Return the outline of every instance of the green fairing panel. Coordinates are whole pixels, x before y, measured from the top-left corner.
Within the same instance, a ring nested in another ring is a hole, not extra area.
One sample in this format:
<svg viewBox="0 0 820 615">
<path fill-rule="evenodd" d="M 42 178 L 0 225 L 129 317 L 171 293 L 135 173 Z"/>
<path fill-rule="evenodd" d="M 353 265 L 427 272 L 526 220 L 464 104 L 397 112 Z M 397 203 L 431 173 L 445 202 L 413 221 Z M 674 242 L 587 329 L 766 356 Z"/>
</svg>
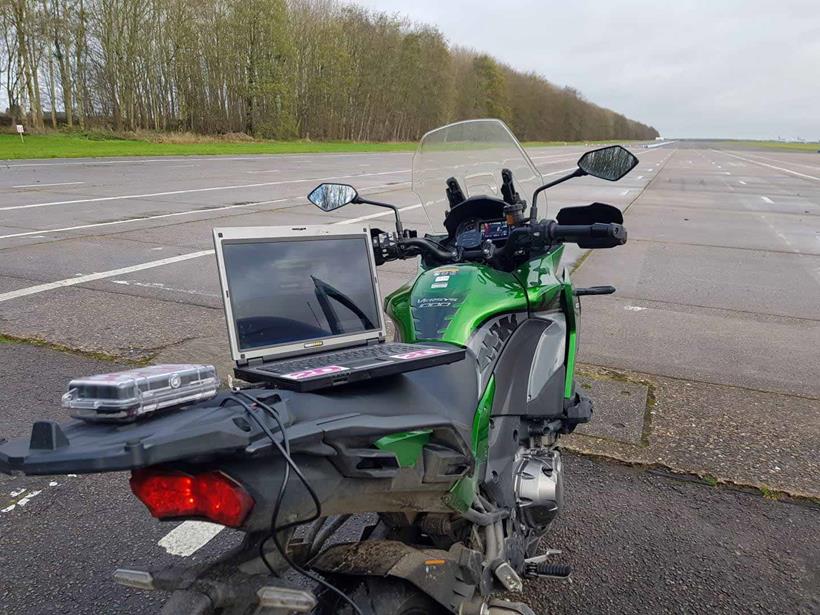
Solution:
<svg viewBox="0 0 820 615">
<path fill-rule="evenodd" d="M 574 291 L 569 272 L 565 271 L 561 288 L 567 325 L 567 346 L 566 367 L 565 386 L 564 397 L 568 399 L 572 397 L 574 386 L 574 369 L 577 352 L 578 332 L 578 320 L 580 304 L 574 294 Z"/>
<path fill-rule="evenodd" d="M 385 310 L 395 323 L 399 338 L 405 342 L 428 341 L 442 341 L 465 345 L 474 331 L 486 320 L 502 313 L 545 310 L 556 303 L 562 288 L 562 282 L 555 275 L 563 250 L 563 245 L 549 253 L 526 263 L 513 272 L 503 272 L 481 264 L 466 263 L 443 266 L 421 271 L 413 282 L 403 285 L 385 299 Z"/>
<path fill-rule="evenodd" d="M 525 263 L 513 272 L 503 272 L 481 264 L 467 263 L 443 266 L 421 271 L 415 280 L 401 287 L 388 296 L 385 301 L 386 312 L 394 321 L 399 339 L 406 342 L 427 341 L 443 341 L 466 346 L 474 331 L 492 317 L 505 313 L 536 312 L 560 308 L 562 297 L 572 297 L 572 288 L 568 277 L 563 280 L 555 276 L 563 251 L 562 245 L 549 253 Z M 479 468 L 486 460 L 488 452 L 489 423 L 496 383 L 491 377 L 474 414 L 471 445 Z M 459 480 L 447 496 L 447 503 L 456 510 L 464 510 L 471 505 L 476 491 L 480 473 L 477 469 L 475 475 Z M 575 314 L 567 314 L 568 327 L 572 333 L 575 329 Z M 571 358 L 574 362 L 574 345 Z M 573 378 L 568 375 L 570 386 Z M 568 362 L 568 373 L 572 373 Z"/>
<path fill-rule="evenodd" d="M 386 310 L 397 324 L 397 328 L 404 341 L 438 340 L 462 345 L 466 344 L 471 334 L 482 322 L 499 313 L 525 311 L 527 307 L 527 297 L 521 284 L 513 273 L 499 271 L 484 265 L 465 263 L 438 267 L 421 272 L 411 288 L 403 287 L 386 298 Z"/>
<path fill-rule="evenodd" d="M 547 254 L 523 264 L 516 272 L 516 276 L 525 283 L 530 312 L 540 312 L 556 306 L 556 301 L 560 295 L 562 282 L 556 275 L 563 252 L 563 244 Z"/>
<path fill-rule="evenodd" d="M 488 455 L 489 428 L 495 389 L 495 379 L 491 377 L 479 403 L 474 417 L 472 431 L 471 446 L 476 462 L 476 468 L 472 476 L 460 479 L 452 488 L 447 496 L 446 501 L 449 506 L 456 510 L 463 511 L 471 506 L 477 489 L 478 479 L 482 465 L 486 462 Z"/>
<path fill-rule="evenodd" d="M 377 448 L 395 453 L 401 468 L 414 467 L 421 455 L 424 446 L 429 442 L 432 430 L 426 429 L 407 432 L 402 432 L 382 437 L 374 443 Z"/>
</svg>

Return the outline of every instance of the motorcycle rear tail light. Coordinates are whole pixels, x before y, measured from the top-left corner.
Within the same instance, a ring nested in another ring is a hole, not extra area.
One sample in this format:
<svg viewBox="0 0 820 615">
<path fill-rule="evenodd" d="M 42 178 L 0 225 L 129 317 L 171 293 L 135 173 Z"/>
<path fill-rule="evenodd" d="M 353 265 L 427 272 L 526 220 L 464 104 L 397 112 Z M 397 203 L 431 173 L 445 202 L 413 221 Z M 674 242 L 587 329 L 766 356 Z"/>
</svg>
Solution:
<svg viewBox="0 0 820 615">
<path fill-rule="evenodd" d="M 184 364 L 168 364 L 151 366 L 113 373 L 97 375 L 70 380 L 67 393 L 62 396 L 62 406 L 71 410 L 72 416 L 88 421 L 128 422 L 162 409 L 208 399 L 216 394 L 219 383 L 215 368 L 210 365 Z"/>
<path fill-rule="evenodd" d="M 230 527 L 239 527 L 245 519 L 254 505 L 254 500 L 241 485 L 221 472 L 209 472 L 192 475 L 179 472 L 168 472 L 146 469 L 134 471 L 129 483 L 133 492 L 146 506 L 154 518 L 167 519 L 183 517 L 200 517 Z"/>
</svg>

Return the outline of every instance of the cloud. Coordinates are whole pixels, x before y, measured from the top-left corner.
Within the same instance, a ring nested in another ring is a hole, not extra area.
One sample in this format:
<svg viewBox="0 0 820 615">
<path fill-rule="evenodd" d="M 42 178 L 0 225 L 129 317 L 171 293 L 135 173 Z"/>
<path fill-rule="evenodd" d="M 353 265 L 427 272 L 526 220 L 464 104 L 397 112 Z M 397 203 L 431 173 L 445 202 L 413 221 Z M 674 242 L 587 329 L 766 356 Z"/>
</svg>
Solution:
<svg viewBox="0 0 820 615">
<path fill-rule="evenodd" d="M 542 0 L 514 0 L 481 4 L 464 0 L 415 0 L 412 4 L 399 0 L 358 0 L 357 4 L 438 27 L 452 44 L 474 48 L 491 54 L 518 69 L 535 71 L 556 84 L 577 87 L 587 99 L 654 126 L 666 136 L 693 137 L 771 138 L 779 136 L 820 139 L 820 8 L 815 0 L 686 0 L 676 3 L 640 0 L 562 2 Z"/>
</svg>

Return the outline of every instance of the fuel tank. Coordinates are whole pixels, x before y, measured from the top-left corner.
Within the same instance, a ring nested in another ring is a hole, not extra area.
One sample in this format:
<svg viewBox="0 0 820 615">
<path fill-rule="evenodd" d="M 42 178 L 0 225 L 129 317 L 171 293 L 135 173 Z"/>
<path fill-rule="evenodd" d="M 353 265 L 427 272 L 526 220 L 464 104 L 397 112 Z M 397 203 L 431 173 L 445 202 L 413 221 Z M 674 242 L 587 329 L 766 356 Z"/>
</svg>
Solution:
<svg viewBox="0 0 820 615">
<path fill-rule="evenodd" d="M 438 267 L 422 271 L 412 283 L 400 288 L 386 298 L 386 311 L 396 325 L 398 335 L 404 341 L 438 340 L 464 345 L 474 330 L 483 322 L 500 313 L 527 311 L 527 299 L 525 288 L 513 272 L 502 272 L 481 264 L 465 263 Z"/>
<path fill-rule="evenodd" d="M 561 249 L 523 264 L 513 271 L 501 271 L 483 264 L 469 263 L 441 266 L 421 271 L 414 281 L 401 287 L 387 297 L 385 301 L 386 311 L 396 325 L 397 335 L 403 341 L 409 342 L 438 340 L 467 346 L 473 333 L 484 323 L 496 316 L 509 313 L 535 313 L 554 305 L 562 287 L 562 281 L 556 278 L 555 270 L 560 258 Z"/>
</svg>

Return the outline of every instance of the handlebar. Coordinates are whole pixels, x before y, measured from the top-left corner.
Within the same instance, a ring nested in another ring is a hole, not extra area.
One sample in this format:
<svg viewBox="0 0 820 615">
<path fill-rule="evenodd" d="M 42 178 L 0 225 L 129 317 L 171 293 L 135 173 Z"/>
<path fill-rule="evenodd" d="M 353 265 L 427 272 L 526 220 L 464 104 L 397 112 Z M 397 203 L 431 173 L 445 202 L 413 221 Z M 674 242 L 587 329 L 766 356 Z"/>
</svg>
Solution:
<svg viewBox="0 0 820 615">
<path fill-rule="evenodd" d="M 504 257 L 511 257 L 517 254 L 529 253 L 531 249 L 544 249 L 555 243 L 562 242 L 576 243 L 583 248 L 606 248 L 624 244 L 627 240 L 627 231 L 621 224 L 611 223 L 596 223 L 589 225 L 562 225 L 555 222 L 543 220 L 541 223 L 517 227 L 512 230 L 505 246 L 495 254 Z M 374 237 L 374 247 L 378 264 L 388 261 L 422 254 L 442 263 L 452 263 L 463 259 L 470 260 L 486 258 L 492 256 L 492 249 L 488 252 L 483 249 L 449 250 L 443 248 L 436 242 L 426 238 L 410 237 L 398 237 L 381 234 L 384 240 Z"/>
<path fill-rule="evenodd" d="M 428 254 L 440 260 L 447 262 L 454 261 L 457 257 L 457 253 L 441 249 L 437 244 L 429 240 L 421 238 L 400 238 L 397 245 L 401 248 L 409 247 L 410 248 L 416 248 L 420 251 Z"/>
</svg>

